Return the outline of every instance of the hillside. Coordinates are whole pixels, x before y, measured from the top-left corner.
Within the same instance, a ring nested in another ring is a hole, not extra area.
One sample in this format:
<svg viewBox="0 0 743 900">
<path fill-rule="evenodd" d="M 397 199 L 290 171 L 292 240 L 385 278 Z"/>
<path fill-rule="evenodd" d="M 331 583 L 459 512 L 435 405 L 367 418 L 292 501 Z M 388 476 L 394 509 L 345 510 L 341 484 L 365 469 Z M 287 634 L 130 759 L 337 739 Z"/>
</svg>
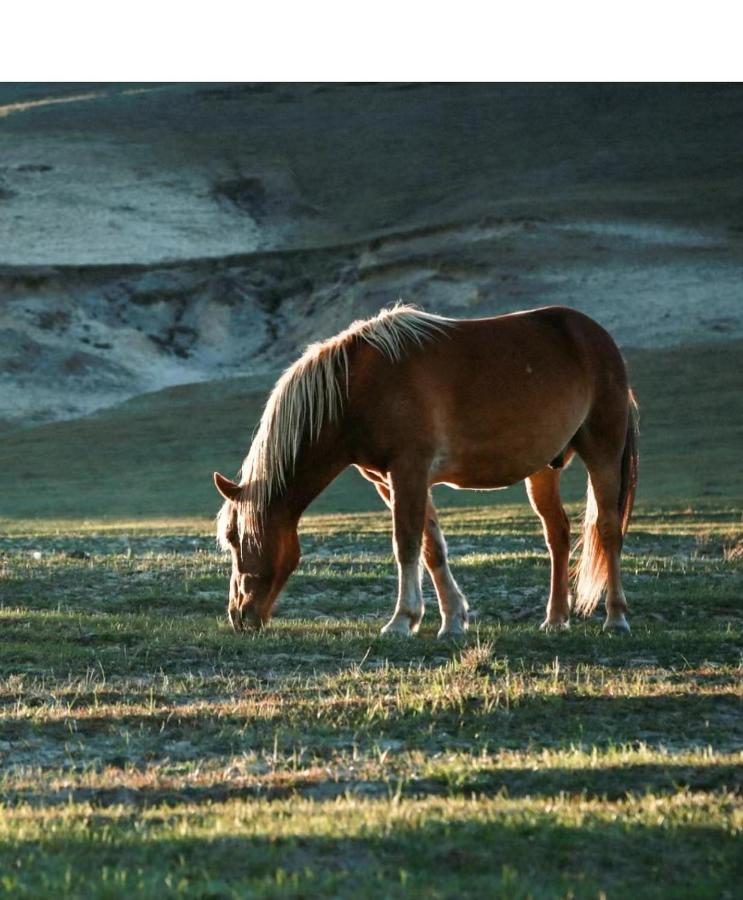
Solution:
<svg viewBox="0 0 743 900">
<path fill-rule="evenodd" d="M 145 264 L 275 250 L 327 247 L 454 222 L 537 216 L 573 220 L 622 218 L 741 227 L 743 190 L 738 173 L 743 142 L 743 90 L 737 85 L 267 84 L 207 85 L 33 85 L 0 86 L 0 125 L 3 137 L 0 263 L 18 266 Z"/>
<path fill-rule="evenodd" d="M 743 276 L 743 185 L 739 147 L 743 146 L 743 88 L 723 85 L 4 85 L 0 90 L 0 426 L 25 426 L 82 415 L 142 393 L 186 383 L 276 371 L 316 337 L 326 336 L 399 297 L 449 315 L 483 315 L 549 303 L 569 303 L 599 318 L 625 348 L 677 345 L 743 338 L 740 310 Z"/>
<path fill-rule="evenodd" d="M 215 468 L 232 475 L 240 466 L 271 381 L 256 377 L 227 379 L 173 388 L 142 396 L 89 417 L 10 432 L 0 438 L 0 469 L 4 474 L 0 522 L 25 518 L 158 519 L 172 516 L 209 518 L 220 505 L 210 477 Z M 743 379 L 739 363 L 743 350 L 743 340 L 715 346 L 628 352 L 628 364 L 641 407 L 641 475 L 638 501 L 645 509 L 665 505 L 719 509 L 739 508 L 743 500 L 740 453 L 743 442 Z M 315 512 L 368 510 L 382 508 L 374 490 L 351 470 L 339 478 L 312 506 Z M 525 502 L 523 487 L 497 492 L 471 492 L 437 488 L 441 506 Z M 567 500 L 580 501 L 585 493 L 585 471 L 577 460 L 564 475 L 563 493 Z"/>
</svg>

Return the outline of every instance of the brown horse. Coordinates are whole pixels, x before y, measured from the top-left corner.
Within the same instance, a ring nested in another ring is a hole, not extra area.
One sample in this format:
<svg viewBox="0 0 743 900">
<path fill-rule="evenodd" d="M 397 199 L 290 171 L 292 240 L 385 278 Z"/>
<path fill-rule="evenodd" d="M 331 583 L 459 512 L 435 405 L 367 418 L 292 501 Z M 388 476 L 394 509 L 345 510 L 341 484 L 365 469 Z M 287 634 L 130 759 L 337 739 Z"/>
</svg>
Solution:
<svg viewBox="0 0 743 900">
<path fill-rule="evenodd" d="M 346 467 L 353 464 L 373 483 L 391 510 L 399 586 L 395 611 L 382 633 L 415 634 L 423 616 L 420 559 L 433 579 L 442 621 L 439 636 L 460 635 L 468 625 L 468 605 L 449 569 L 446 546 L 429 488 L 441 482 L 458 488 L 499 489 L 526 479 L 529 499 L 542 524 L 551 559 L 551 586 L 543 629 L 567 627 L 571 608 L 568 565 L 570 550 L 569 523 L 561 503 L 559 489 L 561 470 L 577 452 L 588 470 L 588 498 L 575 580 L 576 610 L 591 614 L 606 588 L 606 629 L 628 632 L 627 606 L 620 578 L 620 551 L 631 513 L 637 480 L 637 414 L 621 355 L 609 334 L 592 319 L 570 308 L 552 307 L 482 319 L 455 321 L 399 305 L 309 348 L 280 378 L 270 396 L 238 484 L 215 472 L 214 483 L 225 501 L 218 517 L 218 541 L 233 554 L 228 613 L 235 630 L 266 625 L 278 594 L 301 558 L 296 526 L 307 505 Z"/>
</svg>

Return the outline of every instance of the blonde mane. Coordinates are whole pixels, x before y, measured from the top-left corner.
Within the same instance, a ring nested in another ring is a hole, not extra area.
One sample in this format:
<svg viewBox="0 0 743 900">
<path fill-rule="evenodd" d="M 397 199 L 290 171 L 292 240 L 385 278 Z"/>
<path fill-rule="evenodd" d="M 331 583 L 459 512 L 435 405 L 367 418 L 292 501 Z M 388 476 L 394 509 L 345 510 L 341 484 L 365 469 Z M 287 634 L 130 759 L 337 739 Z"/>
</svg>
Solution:
<svg viewBox="0 0 743 900">
<path fill-rule="evenodd" d="M 360 340 L 374 347 L 392 362 L 399 361 L 410 346 L 421 346 L 425 340 L 444 332 L 451 320 L 424 312 L 410 305 L 399 303 L 370 319 L 357 321 L 335 336 L 309 346 L 300 358 L 281 375 L 269 397 L 248 454 L 243 462 L 240 475 L 241 495 L 237 505 L 237 525 L 241 540 L 246 536 L 254 546 L 259 546 L 264 516 L 271 500 L 285 488 L 294 468 L 302 440 L 307 436 L 312 440 L 317 440 L 324 424 L 336 420 L 341 412 L 348 389 L 348 349 L 354 340 Z M 217 538 L 222 549 L 228 549 L 227 531 L 229 526 L 230 504 L 226 502 L 218 515 Z"/>
</svg>

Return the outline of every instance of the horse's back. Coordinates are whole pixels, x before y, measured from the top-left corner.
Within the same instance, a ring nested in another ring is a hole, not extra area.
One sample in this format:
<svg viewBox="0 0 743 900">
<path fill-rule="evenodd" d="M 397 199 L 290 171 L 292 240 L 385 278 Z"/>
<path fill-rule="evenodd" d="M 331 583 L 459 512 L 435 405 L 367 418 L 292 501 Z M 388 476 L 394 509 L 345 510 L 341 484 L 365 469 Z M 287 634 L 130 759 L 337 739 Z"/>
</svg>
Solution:
<svg viewBox="0 0 743 900">
<path fill-rule="evenodd" d="M 624 371 L 621 355 L 609 334 L 591 318 L 571 308 L 554 306 L 488 318 L 453 320 L 445 334 L 411 357 L 411 370 L 419 370 L 426 381 L 452 386 L 457 391 L 500 391 L 512 395 L 522 403 L 531 395 L 553 395 L 592 390 L 597 376 L 608 367 L 614 376 Z"/>
<path fill-rule="evenodd" d="M 398 451 L 431 458 L 435 478 L 465 487 L 500 486 L 518 481 L 555 459 L 568 445 L 590 412 L 601 377 L 601 359 L 614 378 L 622 378 L 623 364 L 611 337 L 589 317 L 567 307 L 546 308 L 482 319 L 447 320 L 444 330 L 393 364 L 367 354 L 363 365 L 354 367 L 354 405 L 364 443 L 374 448 L 381 465 Z"/>
<path fill-rule="evenodd" d="M 609 333 L 595 320 L 578 310 L 563 306 L 549 306 L 485 318 L 452 320 L 454 331 L 466 341 L 489 342 L 501 352 L 511 355 L 532 351 L 556 352 L 590 365 L 596 354 L 620 359 L 618 348 Z"/>
</svg>

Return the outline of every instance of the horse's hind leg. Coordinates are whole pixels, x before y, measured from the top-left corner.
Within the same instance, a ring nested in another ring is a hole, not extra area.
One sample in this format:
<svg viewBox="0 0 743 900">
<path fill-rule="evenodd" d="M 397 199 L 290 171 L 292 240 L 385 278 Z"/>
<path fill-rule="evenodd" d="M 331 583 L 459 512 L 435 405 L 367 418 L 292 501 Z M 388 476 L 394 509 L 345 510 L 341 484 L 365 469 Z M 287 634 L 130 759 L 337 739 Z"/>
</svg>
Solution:
<svg viewBox="0 0 743 900">
<path fill-rule="evenodd" d="M 584 461 L 589 474 L 589 485 L 583 536 L 576 589 L 576 608 L 587 613 L 592 612 L 605 586 L 607 616 L 603 629 L 619 632 L 630 632 L 626 618 L 627 604 L 621 582 L 620 561 L 623 539 L 622 518 L 627 501 L 622 495 L 623 463 L 623 451 L 620 438 L 606 427 L 586 429 L 576 437 L 577 449 Z"/>
<path fill-rule="evenodd" d="M 588 465 L 590 481 L 595 498 L 597 514 L 596 526 L 605 557 L 606 573 L 606 607 L 607 617 L 604 624 L 604 631 L 629 632 L 630 630 L 626 617 L 627 609 L 627 602 L 621 582 L 620 561 L 623 539 L 620 511 L 618 507 L 618 501 L 620 489 L 620 473 L 618 464 L 614 465 L 597 467 Z"/>
<path fill-rule="evenodd" d="M 442 624 L 437 636 L 442 637 L 464 634 L 468 626 L 468 604 L 449 567 L 446 542 L 439 525 L 438 515 L 429 491 L 427 501 L 423 534 L 423 561 L 432 580 L 437 594 Z M 387 484 L 376 479 L 365 473 L 373 481 L 378 492 L 388 507 L 392 508 L 391 492 Z"/>
<path fill-rule="evenodd" d="M 423 559 L 434 585 L 437 594 L 442 624 L 438 634 L 439 638 L 460 635 L 466 631 L 469 619 L 467 602 L 449 568 L 446 541 L 439 525 L 437 512 L 429 492 L 426 513 L 426 520 L 423 536 Z"/>
<path fill-rule="evenodd" d="M 528 478 L 526 484 L 528 497 L 533 508 L 541 520 L 545 539 L 551 557 L 551 574 L 550 593 L 546 610 L 546 618 L 541 626 L 543 630 L 558 629 L 568 627 L 570 612 L 569 587 L 570 524 L 560 498 L 559 487 L 561 470 L 548 467 L 537 472 Z"/>
</svg>

